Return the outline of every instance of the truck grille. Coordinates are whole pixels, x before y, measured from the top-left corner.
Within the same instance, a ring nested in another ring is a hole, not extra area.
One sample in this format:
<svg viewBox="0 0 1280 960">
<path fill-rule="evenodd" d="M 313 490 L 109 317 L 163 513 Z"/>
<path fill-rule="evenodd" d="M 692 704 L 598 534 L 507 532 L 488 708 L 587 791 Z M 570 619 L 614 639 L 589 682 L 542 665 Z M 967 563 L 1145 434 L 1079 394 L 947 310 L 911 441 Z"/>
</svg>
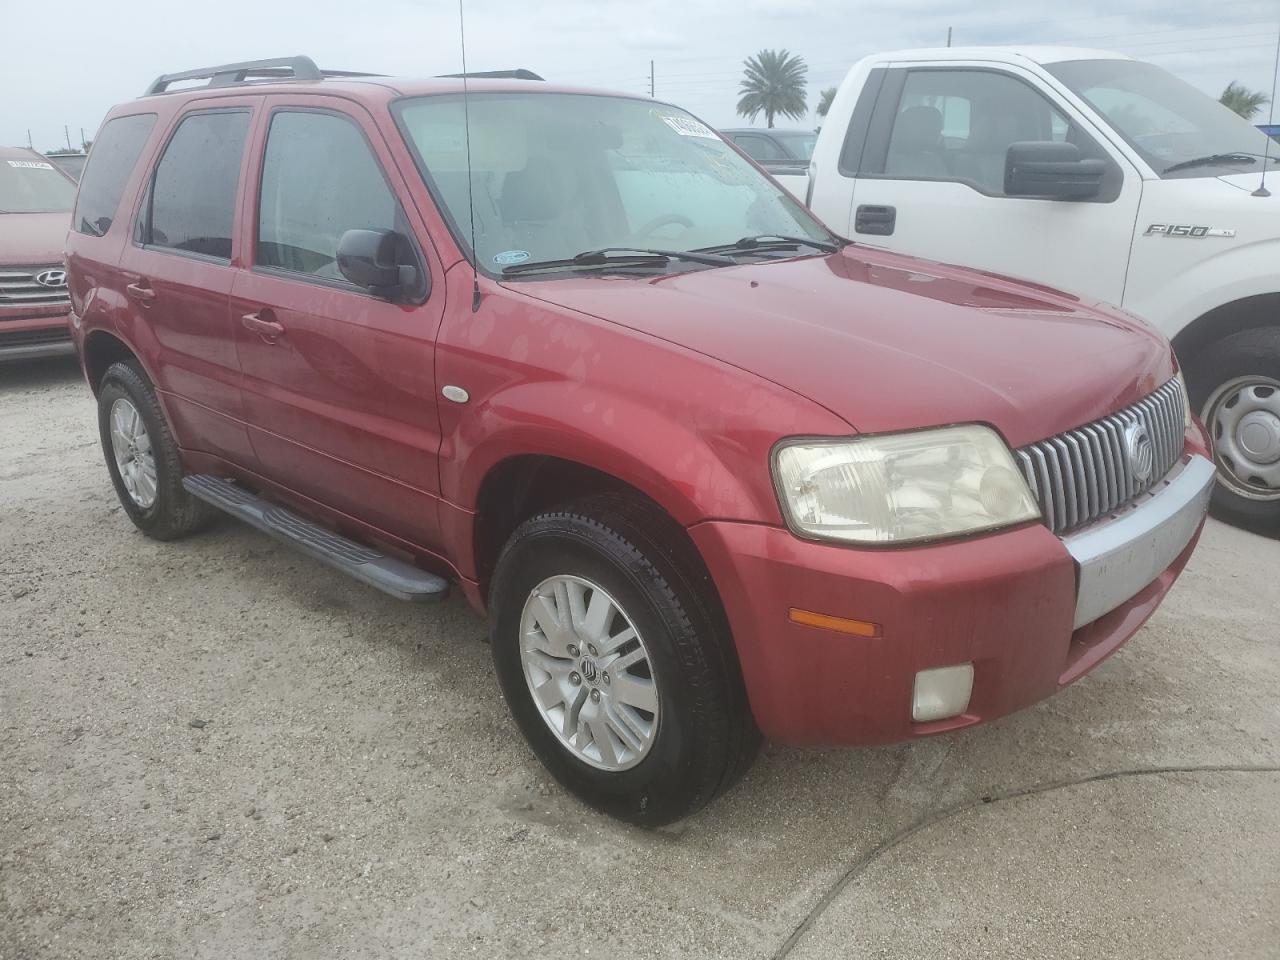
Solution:
<svg viewBox="0 0 1280 960">
<path fill-rule="evenodd" d="M 65 280 L 65 271 L 60 263 L 34 266 L 0 266 L 0 306 L 39 306 L 69 304 L 69 294 Z M 52 285 L 38 281 L 37 276 L 47 279 L 58 279 L 58 283 Z"/>
<path fill-rule="evenodd" d="M 1117 509 L 1150 488 L 1174 466 L 1182 453 L 1184 432 L 1184 400 L 1182 384 L 1175 378 L 1132 406 L 1107 417 L 1018 449 L 1015 453 L 1023 473 L 1042 510 L 1044 523 L 1057 534 L 1090 522 Z M 1151 467 L 1145 474 L 1136 462 L 1143 458 L 1141 437 L 1145 435 L 1149 439 Z"/>
</svg>

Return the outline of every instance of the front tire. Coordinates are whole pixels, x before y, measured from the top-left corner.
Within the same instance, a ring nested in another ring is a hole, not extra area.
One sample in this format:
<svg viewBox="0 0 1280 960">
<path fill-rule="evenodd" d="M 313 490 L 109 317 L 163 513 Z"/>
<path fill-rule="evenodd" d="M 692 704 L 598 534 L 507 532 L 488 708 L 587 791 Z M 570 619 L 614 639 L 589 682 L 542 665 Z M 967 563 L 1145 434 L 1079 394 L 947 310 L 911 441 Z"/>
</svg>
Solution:
<svg viewBox="0 0 1280 960">
<path fill-rule="evenodd" d="M 188 494 L 181 484 L 183 474 L 178 450 L 152 385 L 143 372 L 132 363 L 120 362 L 111 365 L 104 375 L 98 394 L 100 436 L 109 473 L 123 508 L 138 529 L 148 536 L 163 541 L 177 539 L 206 526 L 217 514 L 213 508 Z"/>
<path fill-rule="evenodd" d="M 1280 328 L 1266 327 L 1243 331 L 1208 346 L 1192 365 L 1189 374 L 1192 407 L 1199 412 L 1213 444 L 1219 474 L 1211 502 L 1214 516 L 1260 533 L 1280 533 Z"/>
<path fill-rule="evenodd" d="M 499 559 L 490 594 L 495 668 L 513 717 L 536 755 L 557 779 L 585 802 L 622 820 L 655 827 L 689 815 L 728 788 L 748 766 L 759 746 L 759 736 L 747 706 L 731 638 L 707 579 L 687 554 L 682 530 L 660 511 L 614 495 L 601 495 L 531 518 L 512 535 Z"/>
</svg>

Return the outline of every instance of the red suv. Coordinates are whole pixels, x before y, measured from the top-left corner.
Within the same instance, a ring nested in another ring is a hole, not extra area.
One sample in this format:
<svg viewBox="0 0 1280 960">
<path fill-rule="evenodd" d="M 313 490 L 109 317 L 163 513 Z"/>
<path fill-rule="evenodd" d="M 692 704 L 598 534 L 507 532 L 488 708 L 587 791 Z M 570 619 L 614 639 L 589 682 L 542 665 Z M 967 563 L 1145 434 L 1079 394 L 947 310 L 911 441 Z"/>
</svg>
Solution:
<svg viewBox="0 0 1280 960">
<path fill-rule="evenodd" d="M 220 67 L 159 78 L 145 97 L 110 111 L 83 178 L 68 246 L 75 338 L 97 402 L 107 466 L 128 516 L 150 537 L 175 539 L 228 512 L 406 601 L 440 597 L 450 581 L 491 618 L 494 667 L 515 720 L 541 761 L 577 795 L 617 816 L 654 825 L 686 814 L 723 791 L 750 763 L 761 734 L 788 743 L 876 744 L 954 730 L 1026 707 L 1080 677 L 1127 640 L 1154 610 L 1188 560 L 1202 523 L 1214 471 L 1165 338 L 1128 315 L 1040 287 L 857 246 L 836 236 L 706 125 L 671 104 L 514 78 L 409 80 L 325 75 L 306 57 Z M 173 80 L 208 84 L 167 93 Z"/>
<path fill-rule="evenodd" d="M 43 156 L 30 150 L 15 148 L 0 148 L 0 361 L 72 354 L 73 349 L 67 326 L 69 303 L 62 249 L 76 192 L 75 182 Z"/>
</svg>

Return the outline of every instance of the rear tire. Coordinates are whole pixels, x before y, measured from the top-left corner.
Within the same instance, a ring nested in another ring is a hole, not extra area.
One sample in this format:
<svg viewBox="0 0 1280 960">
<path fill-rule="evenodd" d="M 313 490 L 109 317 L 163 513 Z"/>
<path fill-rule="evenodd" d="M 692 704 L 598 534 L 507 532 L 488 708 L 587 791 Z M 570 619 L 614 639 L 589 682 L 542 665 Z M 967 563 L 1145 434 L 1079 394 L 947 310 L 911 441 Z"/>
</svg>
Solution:
<svg viewBox="0 0 1280 960">
<path fill-rule="evenodd" d="M 1260 533 L 1273 534 L 1280 532 L 1280 328 L 1264 327 L 1241 332 L 1208 345 L 1188 368 L 1188 385 L 1192 407 L 1202 419 L 1211 438 L 1219 471 L 1211 503 L 1212 513 L 1220 519 Z"/>
<path fill-rule="evenodd" d="M 118 362 L 110 366 L 103 377 L 98 394 L 100 436 L 108 470 L 123 508 L 138 529 L 148 536 L 163 541 L 177 539 L 207 526 L 217 515 L 215 509 L 187 493 L 181 482 L 183 473 L 178 449 L 150 381 L 134 363 Z"/>
<path fill-rule="evenodd" d="M 536 755 L 562 784 L 592 807 L 632 823 L 655 827 L 689 815 L 730 787 L 751 763 L 761 739 L 749 710 L 726 621 L 706 575 L 691 557 L 683 530 L 658 509 L 617 495 L 604 493 L 534 517 L 520 526 L 507 543 L 497 565 L 490 593 L 495 668 L 513 717 Z M 635 636 L 610 654 L 608 646 L 633 631 Z M 578 613 L 561 620 L 564 609 Z"/>
</svg>

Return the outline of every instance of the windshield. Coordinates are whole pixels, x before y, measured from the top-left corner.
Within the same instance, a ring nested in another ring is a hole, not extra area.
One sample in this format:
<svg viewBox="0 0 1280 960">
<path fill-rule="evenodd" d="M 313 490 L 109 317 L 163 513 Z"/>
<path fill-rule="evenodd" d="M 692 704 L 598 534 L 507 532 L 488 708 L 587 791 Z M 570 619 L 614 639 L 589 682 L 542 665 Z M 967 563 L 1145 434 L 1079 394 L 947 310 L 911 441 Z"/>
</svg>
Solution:
<svg viewBox="0 0 1280 960">
<path fill-rule="evenodd" d="M 786 133 L 774 132 L 774 137 L 784 144 L 789 154 L 796 159 L 806 161 L 810 160 L 816 143 L 817 135 L 812 133 Z"/>
<path fill-rule="evenodd" d="M 1113 126 L 1156 172 L 1171 177 L 1201 177 L 1261 170 L 1264 152 L 1277 153 L 1264 134 L 1225 106 L 1153 64 L 1124 60 L 1080 60 L 1047 65 L 1046 69 L 1108 119 Z M 1216 161 L 1170 171 L 1172 166 L 1211 157 Z"/>
<path fill-rule="evenodd" d="M 71 211 L 75 196 L 75 185 L 49 162 L 32 156 L 32 159 L 0 159 L 0 213 L 58 213 Z"/>
<path fill-rule="evenodd" d="M 469 106 L 475 240 L 479 268 L 493 274 L 518 264 L 569 259 L 586 251 L 620 247 L 686 251 L 733 242 L 747 236 L 773 234 L 830 241 L 830 235 L 792 197 L 772 184 L 706 126 L 678 108 L 645 100 L 575 94 L 487 93 L 471 95 Z M 462 249 L 470 249 L 471 213 L 469 208 L 463 101 L 458 95 L 413 98 L 397 104 L 398 119 L 430 187 L 445 209 Z M 701 269 L 708 264 L 672 259 L 665 268 L 671 270 Z"/>
</svg>

